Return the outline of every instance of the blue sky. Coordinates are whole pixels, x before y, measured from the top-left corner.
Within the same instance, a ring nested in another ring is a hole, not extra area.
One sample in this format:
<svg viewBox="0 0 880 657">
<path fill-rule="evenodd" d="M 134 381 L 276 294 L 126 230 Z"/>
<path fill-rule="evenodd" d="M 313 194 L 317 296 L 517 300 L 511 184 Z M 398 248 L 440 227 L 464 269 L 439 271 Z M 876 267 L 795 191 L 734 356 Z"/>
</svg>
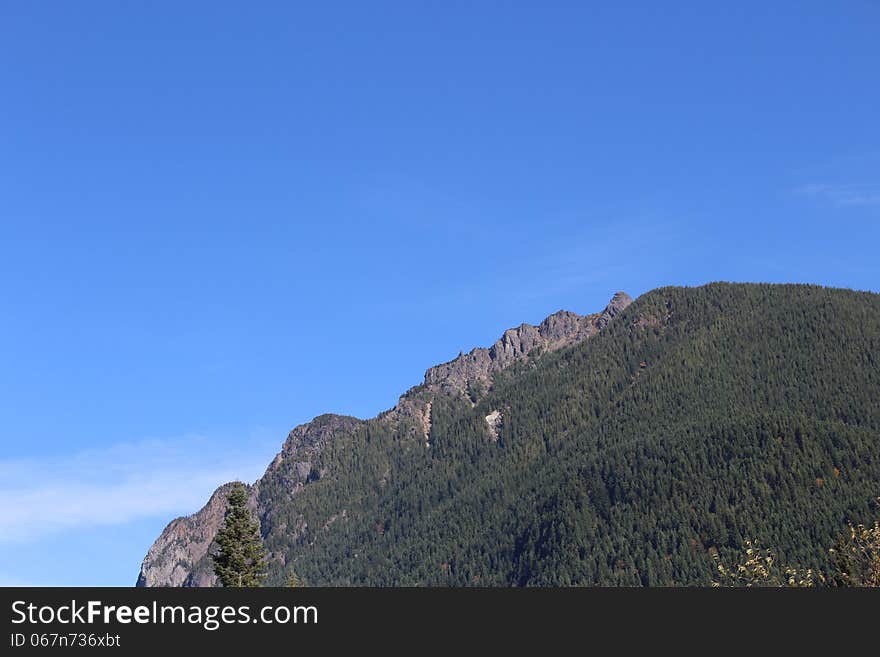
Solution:
<svg viewBox="0 0 880 657">
<path fill-rule="evenodd" d="M 329 411 L 369 417 L 390 406 L 429 366 L 494 339 L 506 328 L 559 310 L 598 311 L 618 288 L 634 296 L 661 285 L 695 285 L 715 280 L 805 282 L 880 291 L 880 6 L 876 2 L 606 3 L 425 3 L 21 2 L 0 3 L 0 313 L 0 584 L 133 584 L 145 550 L 171 517 L 195 511 L 223 480 L 257 478 L 292 426 Z"/>
</svg>

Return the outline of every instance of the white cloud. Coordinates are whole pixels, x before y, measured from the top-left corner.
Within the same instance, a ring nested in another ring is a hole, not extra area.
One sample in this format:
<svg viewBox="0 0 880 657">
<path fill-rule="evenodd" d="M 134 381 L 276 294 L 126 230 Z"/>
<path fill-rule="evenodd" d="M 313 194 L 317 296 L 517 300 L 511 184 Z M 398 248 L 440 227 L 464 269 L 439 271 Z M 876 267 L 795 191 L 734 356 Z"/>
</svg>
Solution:
<svg viewBox="0 0 880 657">
<path fill-rule="evenodd" d="M 148 441 L 114 445 L 105 449 L 83 451 L 69 456 L 46 459 L 0 460 L 0 544 L 28 542 L 68 529 L 119 524 L 146 517 L 173 517 L 194 512 L 202 506 L 216 487 L 230 480 L 252 481 L 261 475 L 279 446 L 279 441 L 247 441 L 234 448 L 219 448 L 217 444 L 202 436 L 188 436 L 177 441 Z"/>
<path fill-rule="evenodd" d="M 863 184 L 810 184 L 795 190 L 801 195 L 824 200 L 840 207 L 852 206 L 871 206 L 880 205 L 880 186 Z"/>
</svg>

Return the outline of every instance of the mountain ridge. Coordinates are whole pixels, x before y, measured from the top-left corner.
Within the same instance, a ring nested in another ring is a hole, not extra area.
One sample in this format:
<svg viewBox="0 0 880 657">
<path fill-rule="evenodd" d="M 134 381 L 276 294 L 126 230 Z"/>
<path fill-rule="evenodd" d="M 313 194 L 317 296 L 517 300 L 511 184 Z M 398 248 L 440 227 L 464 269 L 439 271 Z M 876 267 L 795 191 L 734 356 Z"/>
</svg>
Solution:
<svg viewBox="0 0 880 657">
<path fill-rule="evenodd" d="M 748 538 L 774 548 L 780 562 L 830 572 L 828 549 L 848 522 L 873 522 L 880 477 L 880 294 L 814 286 L 715 283 L 697 287 L 652 289 L 603 322 L 601 313 L 591 316 L 598 331 L 552 351 L 531 343 L 536 326 L 510 335 L 532 349 L 492 375 L 488 389 L 481 385 L 489 355 L 459 360 L 449 384 L 422 383 L 406 392 L 395 407 L 371 420 L 325 415 L 295 429 L 251 492 L 250 504 L 259 518 L 269 559 L 267 584 L 282 585 L 292 573 L 307 584 L 341 586 L 707 585 L 717 574 L 715 558 L 736 560 Z M 175 521 L 151 549 L 142 569 L 141 585 L 212 585 L 209 533 L 223 506 L 219 494 L 195 516 Z M 582 325 L 554 312 L 559 324 L 574 336 Z"/>
<path fill-rule="evenodd" d="M 634 301 L 627 293 L 618 290 L 601 312 L 584 315 L 561 309 L 549 315 L 537 325 L 525 323 L 507 330 L 489 347 L 478 347 L 449 361 L 430 367 L 425 372 L 423 382 L 402 394 L 396 405 L 370 419 L 396 423 L 411 423 L 411 435 L 420 435 L 430 448 L 432 395 L 465 395 L 473 405 L 482 393 L 490 387 L 493 375 L 536 353 L 550 352 L 570 346 L 595 335 Z M 191 515 L 178 517 L 169 523 L 146 553 L 137 580 L 136 586 L 212 586 L 216 584 L 215 576 L 203 568 L 198 573 L 192 570 L 194 565 L 205 560 L 226 508 L 225 495 L 232 483 L 228 481 L 217 488 L 203 507 Z M 328 474 L 326 470 L 313 469 L 312 461 L 334 437 L 348 433 L 370 421 L 326 412 L 292 429 L 262 477 L 249 487 L 249 506 L 259 513 L 259 485 L 263 478 L 276 472 L 286 460 L 293 465 L 281 476 L 284 483 L 294 495 L 308 483 Z M 489 434 L 497 434 L 501 421 L 501 413 L 486 418 Z"/>
</svg>

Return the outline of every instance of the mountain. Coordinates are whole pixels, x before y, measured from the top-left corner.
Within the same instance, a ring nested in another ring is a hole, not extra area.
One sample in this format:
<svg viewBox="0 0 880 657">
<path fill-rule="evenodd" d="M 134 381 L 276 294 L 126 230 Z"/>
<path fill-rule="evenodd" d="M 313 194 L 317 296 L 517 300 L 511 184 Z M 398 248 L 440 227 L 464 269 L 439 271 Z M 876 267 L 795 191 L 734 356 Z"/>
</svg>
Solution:
<svg viewBox="0 0 880 657">
<path fill-rule="evenodd" d="M 863 521 L 877 513 L 871 506 L 880 484 L 880 295 L 812 286 L 715 283 L 697 288 L 660 288 L 633 300 L 619 292 L 603 312 L 585 317 L 561 310 L 537 325 L 510 329 L 489 349 L 477 349 L 427 371 L 424 383 L 406 392 L 395 407 L 370 421 L 327 414 L 293 430 L 250 494 L 270 556 L 269 584 L 282 584 L 291 570 L 312 585 L 706 585 L 715 573 L 713 554 L 732 558 L 749 538 L 775 547 L 782 561 L 825 570 L 830 566 L 827 550 L 847 521 Z M 146 586 L 214 585 L 208 552 L 226 506 L 223 486 L 197 514 L 173 521 L 148 551 L 137 583 Z"/>
<path fill-rule="evenodd" d="M 616 292 L 602 313 L 582 316 L 569 311 L 561 310 L 549 316 L 537 326 L 526 324 L 507 330 L 490 348 L 476 348 L 467 354 L 426 370 L 423 384 L 406 392 L 394 407 L 368 423 L 352 417 L 325 414 L 292 430 L 263 477 L 251 487 L 251 508 L 265 516 L 263 530 L 276 502 L 259 495 L 261 482 L 268 481 L 286 500 L 300 493 L 306 485 L 323 477 L 326 483 L 331 472 L 340 469 L 320 457 L 330 441 L 339 442 L 371 424 L 378 425 L 385 431 L 403 432 L 408 440 L 424 442 L 425 447 L 431 448 L 432 409 L 435 398 L 468 399 L 471 407 L 491 386 L 493 375 L 515 363 L 527 361 L 528 357 L 570 346 L 594 335 L 633 301 L 625 292 Z M 194 515 L 172 521 L 152 546 L 143 562 L 137 586 L 213 586 L 217 581 L 210 564 L 209 549 L 224 516 L 229 484 L 224 484 L 215 491 L 206 505 Z M 500 427 L 500 415 L 487 417 L 487 431 L 490 435 Z M 347 516 L 344 506 L 339 509 L 343 518 Z M 298 517 L 293 525 L 302 524 Z"/>
</svg>

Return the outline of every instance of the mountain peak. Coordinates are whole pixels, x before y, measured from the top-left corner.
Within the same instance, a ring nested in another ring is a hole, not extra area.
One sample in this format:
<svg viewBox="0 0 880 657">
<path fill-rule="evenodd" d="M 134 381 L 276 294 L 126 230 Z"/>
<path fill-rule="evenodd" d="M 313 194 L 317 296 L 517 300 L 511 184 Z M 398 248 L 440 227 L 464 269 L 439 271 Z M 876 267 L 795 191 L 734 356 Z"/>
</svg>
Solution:
<svg viewBox="0 0 880 657">
<path fill-rule="evenodd" d="M 612 297 L 606 309 L 613 308 L 619 311 L 624 309 L 632 303 L 633 299 L 624 291 L 617 291 Z"/>
<path fill-rule="evenodd" d="M 633 300 L 626 292 L 618 291 L 613 296 L 609 303 L 603 311 L 597 321 L 598 328 L 602 329 L 618 314 L 631 304 Z"/>
</svg>

